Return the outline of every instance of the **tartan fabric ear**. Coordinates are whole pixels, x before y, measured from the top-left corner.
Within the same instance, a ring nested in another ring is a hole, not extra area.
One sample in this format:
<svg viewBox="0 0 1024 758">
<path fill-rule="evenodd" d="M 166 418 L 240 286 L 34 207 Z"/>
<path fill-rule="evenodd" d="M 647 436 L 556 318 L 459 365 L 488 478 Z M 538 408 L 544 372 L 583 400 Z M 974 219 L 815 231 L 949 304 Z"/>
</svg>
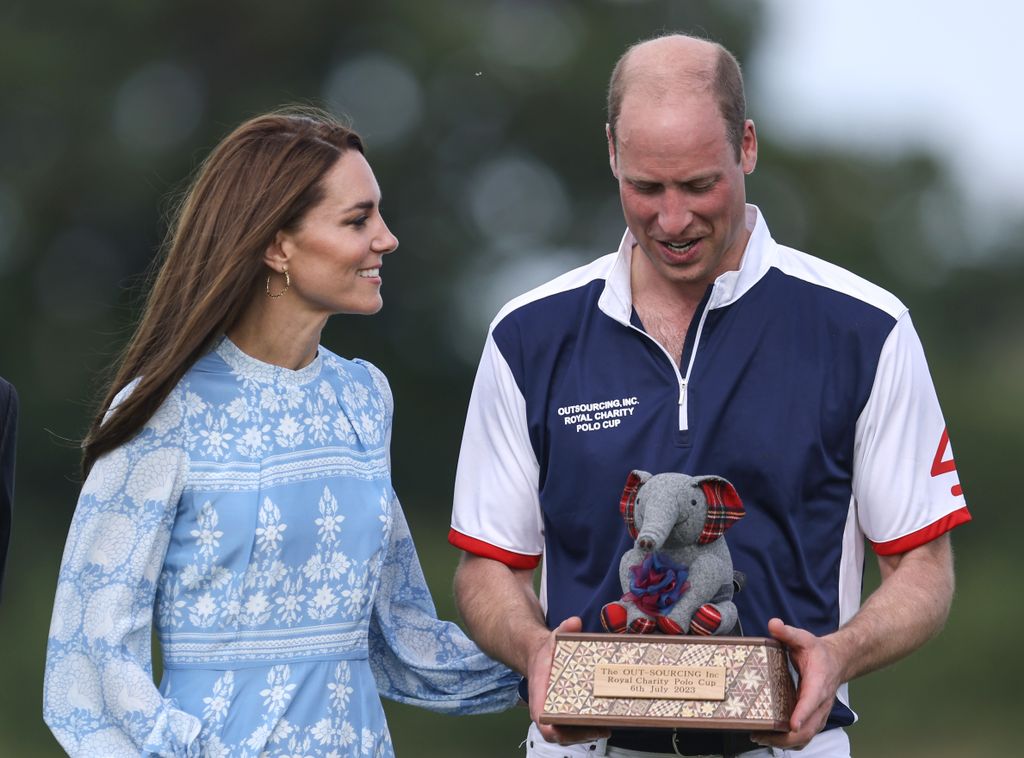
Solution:
<svg viewBox="0 0 1024 758">
<path fill-rule="evenodd" d="M 738 493 L 731 483 L 723 478 L 715 476 L 699 477 L 698 482 L 704 493 L 707 501 L 707 515 L 702 532 L 698 539 L 698 544 L 707 544 L 721 537 L 725 531 L 746 514 Z"/>
<path fill-rule="evenodd" d="M 628 477 L 620 501 L 620 511 L 625 522 L 628 533 L 632 539 L 636 539 L 638 532 L 635 521 L 635 504 L 639 489 L 643 481 L 637 470 L 633 470 Z"/>
</svg>

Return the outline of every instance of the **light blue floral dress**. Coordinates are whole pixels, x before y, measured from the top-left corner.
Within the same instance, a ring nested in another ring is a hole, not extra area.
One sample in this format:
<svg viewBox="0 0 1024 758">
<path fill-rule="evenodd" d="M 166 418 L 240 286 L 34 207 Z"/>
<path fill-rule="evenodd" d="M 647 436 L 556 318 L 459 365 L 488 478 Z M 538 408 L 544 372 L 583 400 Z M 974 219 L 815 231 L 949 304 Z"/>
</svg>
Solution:
<svg viewBox="0 0 1024 758">
<path fill-rule="evenodd" d="M 191 368 L 136 439 L 98 459 L 84 484 L 70 530 L 59 578 L 46 660 L 44 717 L 69 755 L 96 758 L 116 756 L 392 756 L 393 751 L 379 695 L 449 713 L 496 712 L 515 704 L 518 675 L 485 657 L 453 623 L 438 621 L 390 476 L 391 393 L 383 375 L 368 362 L 344 360 L 321 348 L 312 364 L 296 372 L 256 361 L 226 339 Z M 152 680 L 150 646 L 154 618 L 165 665 L 159 689 Z"/>
</svg>

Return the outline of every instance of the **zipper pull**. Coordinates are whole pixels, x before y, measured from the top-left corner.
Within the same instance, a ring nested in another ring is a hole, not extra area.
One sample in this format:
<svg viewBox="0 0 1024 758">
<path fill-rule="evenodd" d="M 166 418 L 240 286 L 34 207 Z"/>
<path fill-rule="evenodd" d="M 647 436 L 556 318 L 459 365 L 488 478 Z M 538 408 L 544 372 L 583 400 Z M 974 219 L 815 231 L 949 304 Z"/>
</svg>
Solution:
<svg viewBox="0 0 1024 758">
<path fill-rule="evenodd" d="M 686 402 L 686 393 L 687 381 L 685 378 L 681 378 L 679 384 L 680 388 L 679 401 L 679 431 L 688 431 L 688 416 Z"/>
</svg>

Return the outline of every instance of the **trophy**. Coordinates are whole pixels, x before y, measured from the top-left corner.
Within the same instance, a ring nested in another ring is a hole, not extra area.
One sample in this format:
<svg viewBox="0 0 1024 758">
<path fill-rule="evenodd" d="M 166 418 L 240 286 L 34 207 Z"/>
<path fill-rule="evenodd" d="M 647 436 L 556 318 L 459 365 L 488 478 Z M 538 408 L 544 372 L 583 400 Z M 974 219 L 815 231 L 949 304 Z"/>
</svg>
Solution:
<svg viewBox="0 0 1024 758">
<path fill-rule="evenodd" d="M 629 476 L 619 505 L 634 546 L 623 555 L 619 566 L 623 598 L 605 605 L 600 615 L 607 634 L 557 634 L 551 677 L 540 722 L 551 724 L 662 728 L 718 729 L 736 731 L 786 731 L 796 696 L 784 646 L 771 638 L 730 636 L 737 626 L 737 610 L 733 603 L 734 571 L 723 533 L 745 514 L 735 487 L 721 477 L 633 471 Z"/>
</svg>

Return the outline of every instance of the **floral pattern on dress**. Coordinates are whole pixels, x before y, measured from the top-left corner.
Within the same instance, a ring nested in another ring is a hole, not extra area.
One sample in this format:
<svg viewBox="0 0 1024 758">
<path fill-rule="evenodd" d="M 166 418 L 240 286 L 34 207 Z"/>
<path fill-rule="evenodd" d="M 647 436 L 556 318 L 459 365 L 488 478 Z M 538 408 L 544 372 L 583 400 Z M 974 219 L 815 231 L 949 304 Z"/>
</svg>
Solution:
<svg viewBox="0 0 1024 758">
<path fill-rule="evenodd" d="M 44 715 L 59 742 L 71 756 L 151 755 L 268 758 L 303 756 L 391 756 L 393 752 L 378 694 L 441 711 L 463 713 L 499 710 L 515 703 L 518 676 L 485 657 L 453 624 L 438 621 L 401 508 L 391 488 L 388 455 L 392 400 L 385 377 L 369 363 L 344 360 L 322 349 L 312 364 L 296 372 L 257 362 L 225 339 L 190 369 L 136 438 L 98 459 L 82 489 L 62 561 L 49 640 L 44 688 Z M 163 649 L 165 669 L 159 688 L 153 683 L 148 643 L 153 621 Z"/>
</svg>

